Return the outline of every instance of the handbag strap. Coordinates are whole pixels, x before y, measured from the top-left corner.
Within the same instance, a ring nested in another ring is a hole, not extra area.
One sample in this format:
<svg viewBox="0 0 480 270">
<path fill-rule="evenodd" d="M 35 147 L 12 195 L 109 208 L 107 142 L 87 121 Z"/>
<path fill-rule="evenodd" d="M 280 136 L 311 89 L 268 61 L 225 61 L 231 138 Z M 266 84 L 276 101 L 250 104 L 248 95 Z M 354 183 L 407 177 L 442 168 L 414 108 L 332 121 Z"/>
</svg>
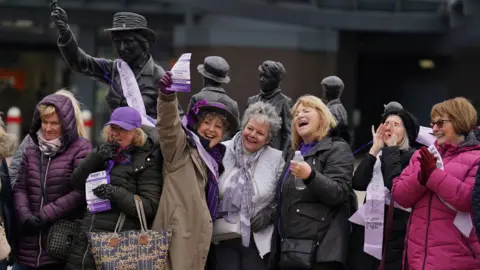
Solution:
<svg viewBox="0 0 480 270">
<path fill-rule="evenodd" d="M 145 214 L 142 199 L 141 201 L 140 197 L 137 195 L 134 196 L 135 200 L 135 203 L 142 231 L 142 232 L 146 233 L 147 229 L 146 215 Z"/>
<path fill-rule="evenodd" d="M 134 195 L 134 199 L 136 208 L 140 223 L 142 232 L 146 234 L 147 228 L 146 216 L 145 214 L 142 200 L 140 198 L 138 195 Z M 126 217 L 126 215 L 122 212 L 121 212 L 115 228 L 114 233 L 117 233 L 121 231 L 123 227 Z"/>
<path fill-rule="evenodd" d="M 123 227 L 126 217 L 126 215 L 122 212 L 121 212 L 114 231 L 115 234 L 121 231 Z"/>
</svg>

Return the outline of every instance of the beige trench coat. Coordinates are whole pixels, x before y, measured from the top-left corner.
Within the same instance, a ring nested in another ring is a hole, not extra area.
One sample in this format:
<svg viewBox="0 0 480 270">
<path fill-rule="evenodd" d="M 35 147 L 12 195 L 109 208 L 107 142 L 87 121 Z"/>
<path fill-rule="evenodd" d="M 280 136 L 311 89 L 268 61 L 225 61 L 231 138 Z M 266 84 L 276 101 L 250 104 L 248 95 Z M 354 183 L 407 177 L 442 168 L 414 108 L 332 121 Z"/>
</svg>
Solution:
<svg viewBox="0 0 480 270">
<path fill-rule="evenodd" d="M 157 213 L 152 229 L 157 230 L 168 228 L 173 229 L 173 236 L 169 252 L 169 257 L 167 261 L 167 270 L 204 270 L 212 235 L 212 221 L 206 201 L 205 190 L 207 179 L 207 168 L 196 149 L 189 144 L 178 113 L 177 100 L 176 94 L 164 95 L 160 93 L 158 98 L 157 109 L 158 114 L 156 127 L 160 138 L 160 146 L 164 159 L 164 186 Z"/>
</svg>

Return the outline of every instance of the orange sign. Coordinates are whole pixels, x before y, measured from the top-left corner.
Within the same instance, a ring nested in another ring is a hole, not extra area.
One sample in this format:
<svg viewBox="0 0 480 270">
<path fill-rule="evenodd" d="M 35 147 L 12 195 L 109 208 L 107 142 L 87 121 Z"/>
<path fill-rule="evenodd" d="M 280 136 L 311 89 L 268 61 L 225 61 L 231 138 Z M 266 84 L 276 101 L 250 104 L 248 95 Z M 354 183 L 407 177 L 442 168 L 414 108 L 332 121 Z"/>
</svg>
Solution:
<svg viewBox="0 0 480 270">
<path fill-rule="evenodd" d="M 20 91 L 24 90 L 25 84 L 25 76 L 23 72 L 4 69 L 0 69 L 0 84 L 3 85 L 8 84 L 14 88 Z"/>
</svg>

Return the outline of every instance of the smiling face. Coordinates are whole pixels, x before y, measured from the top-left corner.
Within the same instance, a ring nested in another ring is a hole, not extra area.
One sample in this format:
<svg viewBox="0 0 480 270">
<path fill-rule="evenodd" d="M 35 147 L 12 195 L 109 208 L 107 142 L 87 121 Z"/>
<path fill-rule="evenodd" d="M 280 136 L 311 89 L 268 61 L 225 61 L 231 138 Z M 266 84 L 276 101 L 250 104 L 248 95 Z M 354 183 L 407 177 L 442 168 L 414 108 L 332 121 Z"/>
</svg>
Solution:
<svg viewBox="0 0 480 270">
<path fill-rule="evenodd" d="M 395 115 L 390 115 L 385 121 L 385 132 L 383 140 L 386 141 L 390 139 L 394 135 L 396 135 L 396 145 L 399 145 L 403 140 L 406 135 L 406 131 L 404 127 L 402 119 L 399 116 Z"/>
<path fill-rule="evenodd" d="M 41 117 L 41 129 L 46 140 L 50 141 L 59 138 L 62 134 L 62 126 L 59 118 L 57 114 L 55 113 Z"/>
<path fill-rule="evenodd" d="M 215 114 L 207 114 L 201 118 L 197 127 L 197 133 L 204 138 L 210 140 L 209 148 L 213 147 L 222 141 L 225 131 L 225 124 L 224 120 L 221 115 Z"/>
<path fill-rule="evenodd" d="M 457 144 L 461 141 L 461 136 L 460 136 L 456 133 L 453 125 L 451 120 L 448 116 L 444 115 L 440 115 L 442 116 L 437 116 L 432 119 L 431 125 L 433 132 L 433 133 L 436 138 L 439 145 L 442 145 L 446 143 Z"/>
<path fill-rule="evenodd" d="M 250 153 L 253 153 L 257 151 L 265 145 L 267 141 L 269 132 L 269 127 L 267 123 L 257 121 L 255 118 L 250 118 L 248 122 L 245 126 L 242 132 L 242 143 L 246 151 Z"/>
<path fill-rule="evenodd" d="M 114 33 L 112 38 L 115 47 L 118 54 L 121 59 L 129 64 L 133 63 L 142 57 L 145 53 L 143 48 L 139 41 L 135 39 L 131 33 L 125 32 L 117 32 L 119 33 Z"/>
<path fill-rule="evenodd" d="M 302 104 L 300 104 L 295 111 L 293 120 L 294 122 L 294 126 L 299 136 L 302 138 L 303 142 L 308 143 L 312 142 L 318 139 L 314 137 L 318 131 L 321 127 L 321 117 L 319 113 L 313 108 L 305 106 Z"/>
</svg>

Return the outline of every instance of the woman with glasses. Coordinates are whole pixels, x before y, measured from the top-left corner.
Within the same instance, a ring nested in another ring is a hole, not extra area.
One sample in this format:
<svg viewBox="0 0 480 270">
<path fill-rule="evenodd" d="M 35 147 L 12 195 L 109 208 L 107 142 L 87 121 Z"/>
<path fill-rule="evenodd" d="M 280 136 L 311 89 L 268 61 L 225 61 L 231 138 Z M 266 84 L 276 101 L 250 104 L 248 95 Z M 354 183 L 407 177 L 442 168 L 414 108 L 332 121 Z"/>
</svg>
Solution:
<svg viewBox="0 0 480 270">
<path fill-rule="evenodd" d="M 438 269 L 453 270 L 480 269 L 480 262 L 477 258 L 480 253 L 480 245 L 474 230 L 470 214 L 472 210 L 472 194 L 474 187 L 475 177 L 480 159 L 480 143 L 472 131 L 475 127 L 477 120 L 477 112 L 469 101 L 462 97 L 448 100 L 433 106 L 431 113 L 431 125 L 436 141 L 429 148 L 423 147 L 412 156 L 409 166 L 405 168 L 400 176 L 394 179 L 392 193 L 396 202 L 405 208 L 412 208 L 411 217 L 407 226 L 407 235 L 405 243 L 404 262 L 404 268 L 412 270 L 425 269 L 423 270 Z"/>
</svg>

